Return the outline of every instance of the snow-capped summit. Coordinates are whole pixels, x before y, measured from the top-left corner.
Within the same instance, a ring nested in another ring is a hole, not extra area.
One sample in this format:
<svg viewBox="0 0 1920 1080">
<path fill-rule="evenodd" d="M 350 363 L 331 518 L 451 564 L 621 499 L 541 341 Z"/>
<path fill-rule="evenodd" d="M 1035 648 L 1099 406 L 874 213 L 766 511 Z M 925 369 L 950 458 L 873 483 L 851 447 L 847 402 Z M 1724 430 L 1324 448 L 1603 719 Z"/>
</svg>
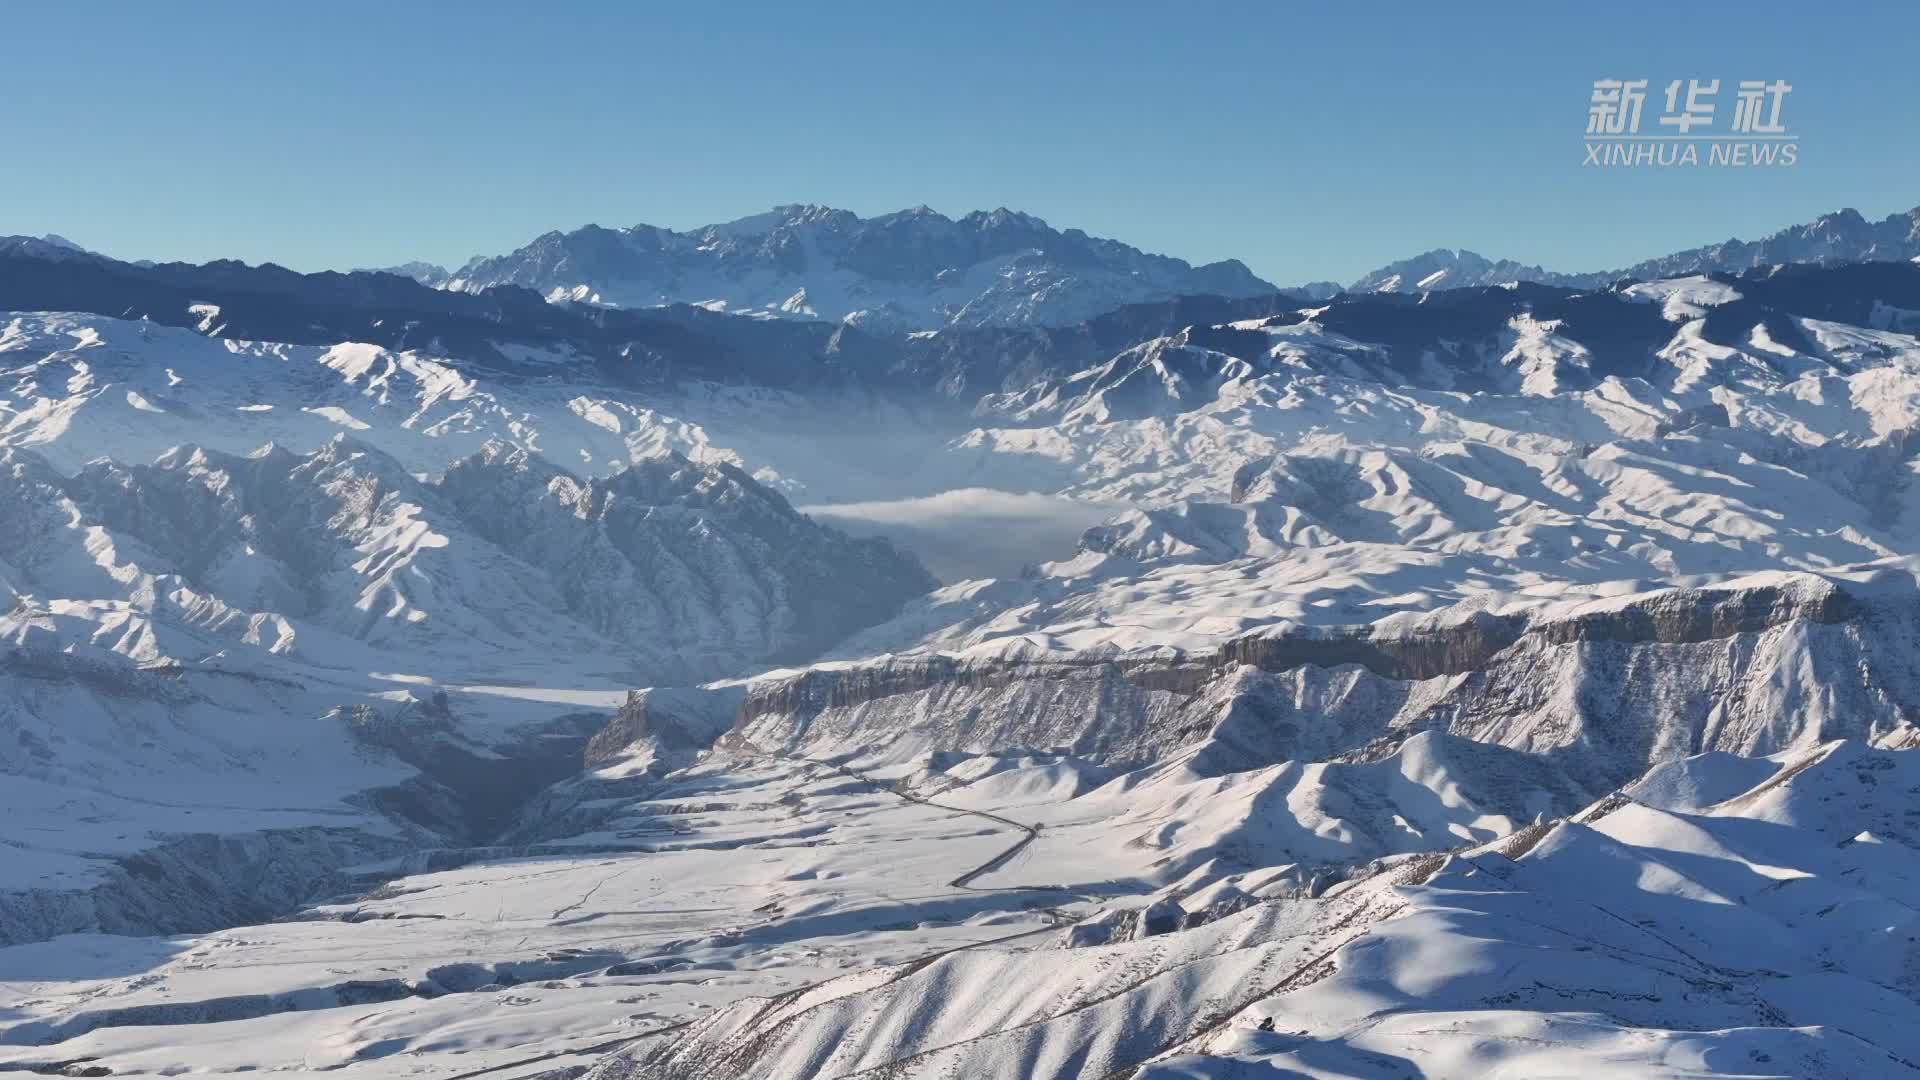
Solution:
<svg viewBox="0 0 1920 1080">
<path fill-rule="evenodd" d="M 1782 263 L 1808 263 L 1827 265 L 1850 262 L 1907 260 L 1920 255 L 1920 206 L 1872 222 L 1852 207 L 1825 214 L 1808 223 L 1786 228 L 1754 242 L 1736 239 L 1686 250 L 1637 264 L 1618 274 L 1646 280 L 1717 271 L 1736 273 Z"/>
<path fill-rule="evenodd" d="M 1508 260 L 1491 260 L 1473 251 L 1440 248 L 1390 264 L 1361 277 L 1350 286 L 1351 292 L 1423 292 L 1453 288 L 1500 284 L 1513 281 L 1552 282 L 1567 276 Z"/>
<path fill-rule="evenodd" d="M 1602 287 L 1624 279 L 1651 280 L 1714 273 L 1738 274 L 1775 265 L 1805 263 L 1819 265 L 1910 260 L 1920 256 L 1920 206 L 1873 222 L 1851 207 L 1828 213 L 1808 223 L 1785 228 L 1756 241 L 1733 239 L 1652 258 L 1615 271 L 1564 273 L 1507 259 L 1493 260 L 1467 250 L 1438 249 L 1381 267 L 1357 279 L 1349 288 L 1353 292 L 1427 292 L 1442 289 L 1498 285 L 1518 281 L 1578 288 Z"/>
<path fill-rule="evenodd" d="M 475 258 L 444 283 L 449 290 L 473 292 L 504 283 L 526 286 L 551 299 L 633 308 L 682 303 L 762 317 L 868 322 L 876 318 L 918 329 L 957 325 L 1057 325 L 1077 322 L 1128 303 L 1192 294 L 1247 296 L 1277 291 L 1235 260 L 1196 266 L 1072 229 L 1057 230 L 1036 216 L 1002 207 L 953 219 L 923 206 L 867 218 L 832 207 L 797 204 L 681 232 L 643 224 L 620 230 L 591 225 L 569 232 L 550 232 L 506 256 Z"/>
<path fill-rule="evenodd" d="M 17 235 L 0 237 L 0 254 L 52 259 L 62 259 L 78 257 L 94 257 L 95 253 L 58 234 L 49 233 L 38 236 Z"/>
<path fill-rule="evenodd" d="M 437 288 L 445 284 L 452 276 L 451 271 L 442 266 L 429 262 L 416 260 L 386 267 L 379 267 L 357 272 L 385 273 L 413 279 L 425 285 Z"/>
</svg>

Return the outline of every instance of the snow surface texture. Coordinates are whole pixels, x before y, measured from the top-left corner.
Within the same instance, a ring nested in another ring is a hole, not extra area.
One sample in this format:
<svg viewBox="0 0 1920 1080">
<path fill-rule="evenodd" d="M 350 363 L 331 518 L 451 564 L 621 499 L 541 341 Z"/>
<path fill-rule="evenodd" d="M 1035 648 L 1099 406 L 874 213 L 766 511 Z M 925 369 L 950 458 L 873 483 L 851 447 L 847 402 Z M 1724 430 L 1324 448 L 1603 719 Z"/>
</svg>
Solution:
<svg viewBox="0 0 1920 1080">
<path fill-rule="evenodd" d="M 1623 365 L 1619 327 L 1518 313 L 1488 337 L 1355 338 L 1341 320 L 1417 309 L 1331 307 L 1144 338 L 1089 367 L 988 396 L 963 420 L 904 401 L 850 421 L 847 399 L 694 382 L 635 391 L 560 353 L 519 356 L 511 373 L 426 352 L 228 341 L 213 309 L 185 328 L 62 313 L 0 314 L 0 765 L 7 772 L 0 892 L 0 1066 L 142 1073 L 343 1070 L 350 1075 L 851 1076 L 1901 1075 L 1918 1070 L 1915 894 L 1920 605 L 1908 444 L 1920 417 L 1920 348 L 1899 311 L 1853 323 L 1753 312 L 1737 281 L 1689 277 L 1629 286 L 1605 310 L 1652 343 Z M 851 539 L 794 511 L 787 499 L 947 556 L 945 586 L 884 543 Z M 1017 524 L 1036 499 L 1099 521 L 1076 540 Z M 974 580 L 954 552 L 1022 571 Z"/>
<path fill-rule="evenodd" d="M 1607 800 L 1563 821 L 1526 828 L 1497 842 L 1376 864 L 1308 899 L 1258 879 L 1205 890 L 1172 889 L 1135 916 L 1141 937 L 1118 942 L 1070 934 L 1037 952 L 967 951 L 725 1009 L 678 1038 L 634 1051 L 587 1074 L 599 1078 L 862 1076 L 1178 1077 L 1307 1076 L 1894 1076 L 1914 1071 L 1920 1048 L 1909 1023 L 1916 986 L 1916 833 L 1903 799 L 1920 779 L 1920 758 L 1839 742 L 1768 762 L 1777 770 L 1753 788 L 1710 806 Z"/>
</svg>

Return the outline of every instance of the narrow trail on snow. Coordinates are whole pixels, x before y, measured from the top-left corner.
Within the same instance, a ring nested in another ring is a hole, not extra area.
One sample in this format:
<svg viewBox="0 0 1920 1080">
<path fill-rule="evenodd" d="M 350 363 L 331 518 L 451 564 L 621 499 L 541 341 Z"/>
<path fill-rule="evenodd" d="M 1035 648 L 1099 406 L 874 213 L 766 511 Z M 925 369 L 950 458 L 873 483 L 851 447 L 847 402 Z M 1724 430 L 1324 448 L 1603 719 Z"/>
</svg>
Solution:
<svg viewBox="0 0 1920 1080">
<path fill-rule="evenodd" d="M 747 756 L 831 772 L 859 782 L 904 801 L 947 812 L 984 819 L 1017 831 L 1020 837 L 1009 846 L 949 881 L 948 887 L 976 892 L 1033 892 L 1031 888 L 976 886 L 972 882 L 1007 865 L 1039 837 L 1041 826 L 1018 821 L 992 812 L 955 807 L 907 792 L 844 765 L 772 752 L 746 743 L 736 743 L 728 748 Z M 572 1057 L 604 1055 L 634 1044 L 691 1027 L 699 1020 L 689 1020 L 572 1049 L 561 1049 L 456 1074 L 442 1080 L 468 1080 Z M 903 962 L 903 966 L 919 968 L 954 953 L 1012 942 L 1052 931 L 1056 924 L 1052 924 L 974 943 L 933 950 Z M 846 976 L 842 974 L 781 992 L 781 998 L 802 994 Z M 1066 917 L 1063 905 L 1032 909 L 1056 921 Z M 1085 901 L 1091 898 L 1074 895 L 1072 899 Z"/>
<path fill-rule="evenodd" d="M 949 887 L 979 892 L 1010 891 L 1004 888 L 973 886 L 972 881 L 1005 866 L 1040 835 L 1041 826 L 1020 822 L 991 812 L 956 807 L 918 796 L 843 765 L 784 755 L 768 755 L 783 761 L 829 770 L 866 784 L 908 802 L 952 813 L 982 818 L 1019 831 L 1023 834 L 1014 844 L 948 882 Z"/>
</svg>

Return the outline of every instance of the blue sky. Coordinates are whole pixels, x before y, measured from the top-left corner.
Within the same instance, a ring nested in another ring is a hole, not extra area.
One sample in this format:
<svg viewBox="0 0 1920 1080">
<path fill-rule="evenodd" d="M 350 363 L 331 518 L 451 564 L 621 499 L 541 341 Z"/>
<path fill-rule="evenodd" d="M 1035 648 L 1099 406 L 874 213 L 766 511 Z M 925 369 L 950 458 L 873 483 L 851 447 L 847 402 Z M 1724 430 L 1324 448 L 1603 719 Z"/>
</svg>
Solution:
<svg viewBox="0 0 1920 1080">
<path fill-rule="evenodd" d="M 387 0 L 381 4 L 9 5 L 0 61 L 0 234 L 58 232 L 119 257 L 270 260 L 305 270 L 500 253 L 552 228 L 645 222 L 680 228 L 744 215 L 781 202 L 821 202 L 871 214 L 923 203 L 950 214 L 1004 205 L 1196 261 L 1238 256 L 1270 280 L 1349 279 L 1377 264 L 1442 245 L 1569 269 L 1608 269 L 1679 247 L 1768 231 L 1846 205 L 1876 217 L 1920 204 L 1919 4 L 1586 4 L 1371 5 L 1114 3 L 1050 7 L 990 4 L 431 4 Z M 1785 79 L 1795 85 L 1784 118 L 1802 140 L 1796 169 L 1583 170 L 1581 139 L 1593 79 L 1721 78 L 1725 117 L 1733 79 Z"/>
</svg>

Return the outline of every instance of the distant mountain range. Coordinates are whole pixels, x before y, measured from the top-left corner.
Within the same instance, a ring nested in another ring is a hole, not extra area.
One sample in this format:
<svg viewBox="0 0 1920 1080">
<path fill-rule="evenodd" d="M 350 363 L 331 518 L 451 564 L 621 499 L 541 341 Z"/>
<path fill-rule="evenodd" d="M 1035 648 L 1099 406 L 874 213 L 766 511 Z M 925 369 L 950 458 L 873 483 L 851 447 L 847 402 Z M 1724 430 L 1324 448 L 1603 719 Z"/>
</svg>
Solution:
<svg viewBox="0 0 1920 1080">
<path fill-rule="evenodd" d="M 429 287 L 414 279 L 383 272 L 301 274 L 273 265 L 252 267 L 236 262 L 131 264 L 27 238 L 0 238 L 0 311 L 82 312 L 184 328 L 219 339 L 317 345 L 348 341 L 457 359 L 464 367 L 550 376 L 561 370 L 631 386 L 669 386 L 690 380 L 749 385 L 806 393 L 855 391 L 968 405 L 986 394 L 1014 392 L 1100 364 L 1133 345 L 1162 336 L 1189 334 L 1208 349 L 1256 362 L 1272 346 L 1242 325 L 1260 321 L 1290 325 L 1308 320 L 1353 341 L 1377 345 L 1403 367 L 1395 380 L 1419 373 L 1428 353 L 1458 353 L 1457 343 L 1478 342 L 1492 349 L 1518 316 L 1560 323 L 1560 334 L 1585 343 L 1591 364 L 1620 375 L 1644 369 L 1669 336 L 1657 308 L 1616 289 L 1540 285 L 1459 287 L 1424 298 L 1391 291 L 1351 292 L 1314 300 L 1277 292 L 1241 297 L 1185 296 L 1120 306 L 1065 325 L 957 325 L 938 333 L 807 319 L 740 317 L 686 304 L 630 309 L 547 302 L 530 289 L 508 285 L 473 293 Z M 1743 300 L 1716 306 L 1702 333 L 1737 344 L 1758 320 L 1777 341 L 1799 341 L 1793 318 L 1817 318 L 1910 331 L 1910 312 L 1920 311 L 1920 262 L 1881 261 L 1727 276 Z"/>
<path fill-rule="evenodd" d="M 1382 267 L 1356 280 L 1347 289 L 1356 292 L 1418 292 L 1524 281 L 1578 288 L 1601 286 L 1625 279 L 1650 280 L 1713 272 L 1736 273 L 1771 265 L 1795 263 L 1828 264 L 1865 261 L 1898 261 L 1920 257 L 1920 207 L 1874 222 L 1850 207 L 1821 217 L 1811 222 L 1786 228 L 1757 241 L 1734 239 L 1649 259 L 1620 270 L 1591 273 L 1562 273 L 1509 260 L 1493 260 L 1468 250 L 1437 249 Z"/>
<path fill-rule="evenodd" d="M 499 286 L 523 287 L 550 302 L 633 309 L 687 306 L 763 320 L 841 323 L 879 335 L 943 328 L 1070 327 L 1125 307 L 1199 295 L 1244 300 L 1281 294 L 1317 303 L 1341 293 L 1419 293 L 1525 282 L 1580 289 L 1706 273 L 1740 274 L 1772 265 L 1904 261 L 1920 258 L 1920 207 L 1872 222 L 1850 207 L 1751 241 L 1735 239 L 1667 254 L 1613 271 L 1568 273 L 1461 249 L 1435 249 L 1376 269 L 1346 285 L 1324 280 L 1280 289 L 1234 259 L 1197 266 L 1073 229 L 1057 230 L 1032 215 L 1002 209 L 950 218 L 924 207 L 868 218 L 822 206 L 791 205 L 731 222 L 678 232 L 647 225 L 551 232 L 506 255 L 474 258 L 455 271 L 422 261 L 347 275 L 313 275 L 362 298 L 383 291 L 366 280 L 368 273 L 396 274 L 442 292 L 478 294 Z M 0 237 L 0 254 L 53 261 L 91 261 L 153 272 L 156 263 L 107 260 L 58 235 Z M 218 261 L 187 275 L 208 284 L 248 271 L 240 263 Z M 268 265 L 262 279 L 300 277 Z"/>
<path fill-rule="evenodd" d="M 962 326 L 1070 325 L 1127 304 L 1204 294 L 1238 298 L 1282 291 L 1314 301 L 1345 292 L 1421 292 L 1523 281 L 1577 288 L 1712 272 L 1738 273 L 1773 264 L 1903 260 L 1920 256 L 1920 208 L 1871 222 L 1850 207 L 1750 242 L 1737 239 L 1663 255 L 1614 271 L 1564 272 L 1460 249 L 1436 249 L 1379 268 L 1344 286 L 1325 280 L 1278 289 L 1234 259 L 1197 266 L 1073 229 L 1057 230 L 1035 216 L 1004 209 L 950 218 L 924 207 L 868 218 L 820 205 L 788 205 L 741 219 L 680 232 L 643 224 L 620 230 L 591 225 L 568 232 L 551 232 L 506 255 L 476 257 L 455 271 L 419 261 L 386 269 L 437 288 L 474 293 L 503 283 L 530 288 L 550 300 L 639 308 L 684 303 L 737 314 L 841 322 L 886 331 Z"/>
<path fill-rule="evenodd" d="M 825 320 L 883 329 L 1075 323 L 1125 304 L 1199 294 L 1241 297 L 1279 291 L 1235 260 L 1196 266 L 1072 229 L 1058 231 L 1036 217 L 1002 208 L 953 219 L 923 207 L 868 218 L 820 205 L 790 205 L 738 220 L 679 232 L 643 224 L 620 230 L 594 226 L 546 234 L 506 256 L 476 258 L 452 273 L 415 263 L 395 271 L 452 291 L 475 292 L 499 285 L 521 285 L 549 298 L 633 308 L 689 303 L 738 314 Z"/>
</svg>

